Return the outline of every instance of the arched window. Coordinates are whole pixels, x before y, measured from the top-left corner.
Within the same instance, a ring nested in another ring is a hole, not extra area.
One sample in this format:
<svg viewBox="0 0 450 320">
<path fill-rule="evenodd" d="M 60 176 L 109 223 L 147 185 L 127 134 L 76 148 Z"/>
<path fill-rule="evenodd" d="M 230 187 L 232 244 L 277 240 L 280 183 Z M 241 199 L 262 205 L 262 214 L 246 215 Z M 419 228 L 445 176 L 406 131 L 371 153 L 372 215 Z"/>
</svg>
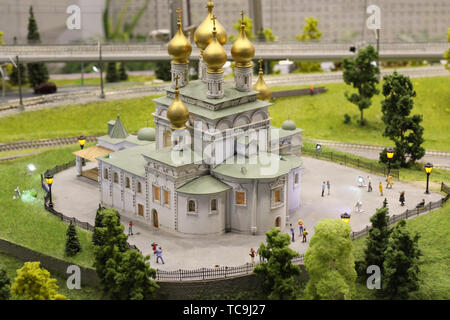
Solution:
<svg viewBox="0 0 450 320">
<path fill-rule="evenodd" d="M 116 172 L 114 172 L 114 183 L 118 183 L 119 181 L 118 177 L 118 173 Z"/>
<path fill-rule="evenodd" d="M 211 199 L 210 207 L 210 211 L 212 212 L 217 211 L 217 199 Z"/>
<path fill-rule="evenodd" d="M 196 212 L 196 202 L 193 200 L 189 200 L 188 203 L 188 212 Z"/>
<path fill-rule="evenodd" d="M 128 177 L 126 177 L 126 188 L 130 188 L 130 178 Z"/>
<path fill-rule="evenodd" d="M 138 182 L 137 185 L 137 191 L 138 193 L 142 193 L 142 186 L 141 182 Z"/>
<path fill-rule="evenodd" d="M 108 169 L 106 168 L 105 167 L 103 172 L 104 172 L 103 178 L 107 180 L 108 180 L 109 176 L 108 178 Z"/>
</svg>

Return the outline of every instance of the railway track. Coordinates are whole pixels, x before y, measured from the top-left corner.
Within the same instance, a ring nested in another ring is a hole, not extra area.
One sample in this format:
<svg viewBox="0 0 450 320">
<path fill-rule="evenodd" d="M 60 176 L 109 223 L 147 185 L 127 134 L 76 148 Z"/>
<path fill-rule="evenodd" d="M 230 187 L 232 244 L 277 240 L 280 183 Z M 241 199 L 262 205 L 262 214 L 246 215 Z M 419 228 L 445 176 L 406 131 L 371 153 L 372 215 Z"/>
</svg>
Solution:
<svg viewBox="0 0 450 320">
<path fill-rule="evenodd" d="M 37 149 L 41 148 L 58 146 L 67 145 L 78 143 L 77 137 L 69 137 L 67 138 L 62 138 L 46 139 L 30 141 L 22 141 L 11 143 L 4 144 L 0 144 L 0 152 L 12 151 L 30 149 Z M 94 136 L 89 136 L 85 138 L 87 142 L 96 142 L 98 137 Z"/>
</svg>

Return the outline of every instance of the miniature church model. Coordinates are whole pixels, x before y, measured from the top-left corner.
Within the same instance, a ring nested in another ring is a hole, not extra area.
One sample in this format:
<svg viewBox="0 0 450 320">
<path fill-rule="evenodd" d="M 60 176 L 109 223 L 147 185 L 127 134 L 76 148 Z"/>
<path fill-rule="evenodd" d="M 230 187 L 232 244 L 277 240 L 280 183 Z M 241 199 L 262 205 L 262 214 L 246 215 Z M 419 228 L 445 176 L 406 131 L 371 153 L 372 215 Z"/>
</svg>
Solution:
<svg viewBox="0 0 450 320">
<path fill-rule="evenodd" d="M 300 150 L 302 130 L 297 128 L 293 121 L 286 120 L 280 129 L 272 127 L 268 111 L 270 104 L 270 90 L 264 81 L 261 60 L 259 76 L 256 85 L 252 88 L 252 73 L 255 50 L 245 33 L 244 16 L 242 11 L 242 26 L 238 37 L 231 49 L 231 55 L 234 61 L 234 83 L 225 82 L 222 66 L 227 62 L 227 53 L 223 46 L 227 39 L 225 31 L 213 13 L 214 3 L 208 0 L 208 14 L 205 20 L 197 29 L 194 36 L 195 42 L 200 51 L 200 80 L 189 81 L 189 59 L 192 49 L 191 44 L 182 31 L 181 10 L 178 10 L 178 31 L 168 45 L 168 52 L 173 58 L 171 62 L 172 85 L 167 89 L 166 95 L 155 99 L 154 128 L 143 128 L 137 136 L 128 134 L 119 118 L 109 124 L 108 135 L 99 138 L 99 146 L 112 151 L 108 154 L 98 157 L 98 179 L 102 206 L 115 208 L 123 215 L 142 222 L 152 227 L 185 234 L 219 234 L 225 232 L 234 232 L 250 234 L 263 234 L 272 227 L 284 228 L 291 213 L 300 206 L 300 188 L 301 166 Z"/>
</svg>

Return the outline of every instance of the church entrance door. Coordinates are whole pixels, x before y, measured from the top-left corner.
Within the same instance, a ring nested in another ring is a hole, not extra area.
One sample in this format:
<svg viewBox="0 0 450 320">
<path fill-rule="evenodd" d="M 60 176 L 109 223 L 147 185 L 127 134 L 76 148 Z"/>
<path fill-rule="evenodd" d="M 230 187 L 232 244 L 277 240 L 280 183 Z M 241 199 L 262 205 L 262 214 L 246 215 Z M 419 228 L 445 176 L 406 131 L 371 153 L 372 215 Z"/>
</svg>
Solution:
<svg viewBox="0 0 450 320">
<path fill-rule="evenodd" d="M 279 229 L 281 222 L 281 217 L 277 217 L 275 220 L 275 227 L 278 227 Z"/>
<path fill-rule="evenodd" d="M 157 211 L 153 209 L 152 214 L 153 222 L 153 226 L 156 228 L 160 227 L 159 226 L 158 219 L 158 215 Z"/>
</svg>

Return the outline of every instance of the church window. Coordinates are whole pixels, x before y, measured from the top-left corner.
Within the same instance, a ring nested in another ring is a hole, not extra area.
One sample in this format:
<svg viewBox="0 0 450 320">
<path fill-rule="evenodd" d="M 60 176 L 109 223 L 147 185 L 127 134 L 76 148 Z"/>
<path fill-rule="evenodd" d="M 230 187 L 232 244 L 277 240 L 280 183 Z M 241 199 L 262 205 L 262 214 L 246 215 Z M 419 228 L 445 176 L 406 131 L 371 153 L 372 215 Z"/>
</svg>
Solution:
<svg viewBox="0 0 450 320">
<path fill-rule="evenodd" d="M 103 177 L 104 179 L 108 180 L 108 169 L 106 168 L 104 168 L 104 172 Z"/>
<path fill-rule="evenodd" d="M 138 204 L 138 215 L 143 217 L 144 215 L 144 206 L 142 204 Z"/>
<path fill-rule="evenodd" d="M 169 205 L 170 194 L 168 190 L 164 190 L 164 203 L 165 205 Z"/>
<path fill-rule="evenodd" d="M 118 173 L 116 172 L 114 172 L 114 183 L 118 183 L 119 182 Z"/>
<path fill-rule="evenodd" d="M 130 178 L 128 177 L 126 177 L 126 186 L 125 184 L 126 188 L 130 188 Z"/>
<path fill-rule="evenodd" d="M 155 202 L 159 202 L 160 200 L 160 188 L 156 186 L 153 186 L 153 201 Z"/>
<path fill-rule="evenodd" d="M 295 173 L 294 178 L 294 183 L 296 186 L 299 182 L 299 174 L 297 173 Z"/>
<path fill-rule="evenodd" d="M 138 193 L 142 193 L 142 186 L 141 182 L 138 182 L 137 185 L 137 191 Z"/>
<path fill-rule="evenodd" d="M 273 189 L 272 188 L 272 193 L 271 197 L 272 201 L 272 207 L 277 207 L 282 205 L 284 201 L 283 197 L 284 199 L 283 187 L 277 187 Z"/>
<path fill-rule="evenodd" d="M 236 204 L 239 205 L 245 205 L 246 203 L 246 199 L 245 192 L 240 191 L 236 191 L 235 196 L 236 200 Z"/>
<path fill-rule="evenodd" d="M 216 212 L 217 210 L 217 199 L 211 199 L 210 206 L 210 211 L 212 212 Z"/>
<path fill-rule="evenodd" d="M 196 201 L 194 200 L 189 200 L 188 203 L 188 213 L 195 213 L 196 211 Z"/>
</svg>

